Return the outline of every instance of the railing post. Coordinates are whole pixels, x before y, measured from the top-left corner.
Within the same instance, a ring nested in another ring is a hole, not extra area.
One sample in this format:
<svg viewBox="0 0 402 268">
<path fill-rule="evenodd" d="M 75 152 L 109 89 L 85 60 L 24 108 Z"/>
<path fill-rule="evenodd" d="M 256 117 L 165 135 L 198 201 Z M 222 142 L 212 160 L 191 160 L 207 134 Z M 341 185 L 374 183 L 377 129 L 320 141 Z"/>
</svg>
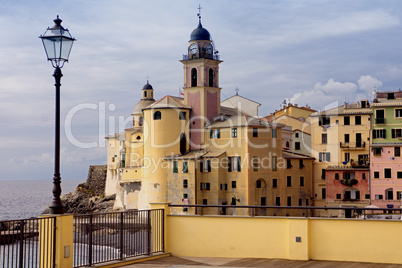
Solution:
<svg viewBox="0 0 402 268">
<path fill-rule="evenodd" d="M 124 226 L 124 212 L 121 212 L 120 215 L 120 260 L 123 260 L 123 256 L 124 242 L 124 232 L 123 234 Z"/>
<path fill-rule="evenodd" d="M 92 257 L 93 259 L 92 254 L 93 256 L 92 247 L 93 249 L 92 242 L 92 233 L 93 219 L 93 215 L 91 214 L 88 216 L 90 217 L 89 220 L 89 242 L 88 240 L 89 245 L 88 260 L 89 265 L 92 266 Z"/>
<path fill-rule="evenodd" d="M 147 252 L 149 256 L 151 253 L 151 210 L 148 210 L 147 213 Z"/>
<path fill-rule="evenodd" d="M 20 224 L 20 238 L 19 236 L 20 241 L 19 258 L 19 267 L 21 268 L 23 267 L 24 251 L 24 220 L 21 220 L 19 226 Z"/>
</svg>

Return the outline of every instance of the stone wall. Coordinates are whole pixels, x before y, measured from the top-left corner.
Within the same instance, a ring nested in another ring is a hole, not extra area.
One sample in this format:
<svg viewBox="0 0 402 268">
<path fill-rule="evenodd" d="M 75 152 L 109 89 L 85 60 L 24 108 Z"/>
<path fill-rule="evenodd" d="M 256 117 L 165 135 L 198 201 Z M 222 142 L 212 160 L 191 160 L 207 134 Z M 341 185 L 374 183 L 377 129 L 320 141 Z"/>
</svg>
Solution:
<svg viewBox="0 0 402 268">
<path fill-rule="evenodd" d="M 105 189 L 107 170 L 107 165 L 90 165 L 88 175 L 86 183 L 87 184 L 89 189 L 93 190 L 93 195 L 98 196 L 100 196 L 105 193 Z"/>
</svg>

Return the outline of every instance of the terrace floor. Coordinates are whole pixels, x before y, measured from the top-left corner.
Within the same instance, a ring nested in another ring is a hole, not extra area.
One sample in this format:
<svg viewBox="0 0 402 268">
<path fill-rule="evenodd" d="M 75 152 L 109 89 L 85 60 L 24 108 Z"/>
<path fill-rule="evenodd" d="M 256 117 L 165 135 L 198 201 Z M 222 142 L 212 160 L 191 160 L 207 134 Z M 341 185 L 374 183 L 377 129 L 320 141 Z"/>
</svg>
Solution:
<svg viewBox="0 0 402 268">
<path fill-rule="evenodd" d="M 370 267 L 389 268 L 402 268 L 402 265 L 396 264 L 359 263 L 355 262 L 345 262 L 323 261 L 314 261 L 316 260 L 304 261 L 287 260 L 277 259 L 267 259 L 245 258 L 208 258 L 186 257 L 178 257 L 170 256 L 162 258 L 146 261 L 139 263 L 123 266 L 125 268 L 168 268 L 193 268 L 216 267 L 224 267 L 228 268 L 237 267 L 265 267 L 282 268 L 287 267 L 298 268 L 302 267 L 325 268 L 335 267 L 350 268 L 366 268 Z"/>
</svg>

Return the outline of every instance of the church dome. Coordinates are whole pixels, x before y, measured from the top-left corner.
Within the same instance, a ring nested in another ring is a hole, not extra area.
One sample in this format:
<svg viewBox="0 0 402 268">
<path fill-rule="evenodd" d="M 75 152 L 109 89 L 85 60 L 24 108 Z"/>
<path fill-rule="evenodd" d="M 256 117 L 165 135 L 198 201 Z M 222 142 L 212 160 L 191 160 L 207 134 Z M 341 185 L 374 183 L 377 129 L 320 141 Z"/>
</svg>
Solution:
<svg viewBox="0 0 402 268">
<path fill-rule="evenodd" d="M 192 31 L 191 35 L 190 36 L 190 41 L 201 40 L 206 40 L 211 41 L 211 37 L 209 31 L 202 27 L 201 21 L 200 20 L 198 27 Z"/>
<path fill-rule="evenodd" d="M 154 103 L 156 101 L 153 99 L 143 99 L 139 101 L 136 105 L 133 112 L 134 115 L 138 114 L 142 114 L 143 113 L 142 110 L 143 109 L 148 106 Z"/>
<path fill-rule="evenodd" d="M 152 84 L 151 86 L 147 80 L 147 84 L 144 85 L 143 89 L 153 89 Z"/>
</svg>

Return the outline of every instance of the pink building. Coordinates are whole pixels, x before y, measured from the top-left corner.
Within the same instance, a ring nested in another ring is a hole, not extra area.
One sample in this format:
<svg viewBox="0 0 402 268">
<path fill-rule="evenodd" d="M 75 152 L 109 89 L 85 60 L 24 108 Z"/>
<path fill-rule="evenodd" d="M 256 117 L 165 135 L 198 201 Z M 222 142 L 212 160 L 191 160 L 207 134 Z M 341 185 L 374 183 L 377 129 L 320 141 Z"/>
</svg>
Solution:
<svg viewBox="0 0 402 268">
<path fill-rule="evenodd" d="M 401 144 L 372 144 L 371 147 L 370 158 L 371 162 L 370 166 L 371 190 L 371 204 L 383 208 L 392 208 L 390 207 L 399 208 L 401 205 L 402 183 L 402 160 L 400 155 Z"/>
<path fill-rule="evenodd" d="M 368 205 L 370 201 L 368 177 L 369 173 L 369 167 L 355 167 L 334 165 L 327 168 L 325 172 L 326 194 L 326 205 L 330 207 L 336 207 L 340 206 L 345 207 L 364 207 Z"/>
</svg>

